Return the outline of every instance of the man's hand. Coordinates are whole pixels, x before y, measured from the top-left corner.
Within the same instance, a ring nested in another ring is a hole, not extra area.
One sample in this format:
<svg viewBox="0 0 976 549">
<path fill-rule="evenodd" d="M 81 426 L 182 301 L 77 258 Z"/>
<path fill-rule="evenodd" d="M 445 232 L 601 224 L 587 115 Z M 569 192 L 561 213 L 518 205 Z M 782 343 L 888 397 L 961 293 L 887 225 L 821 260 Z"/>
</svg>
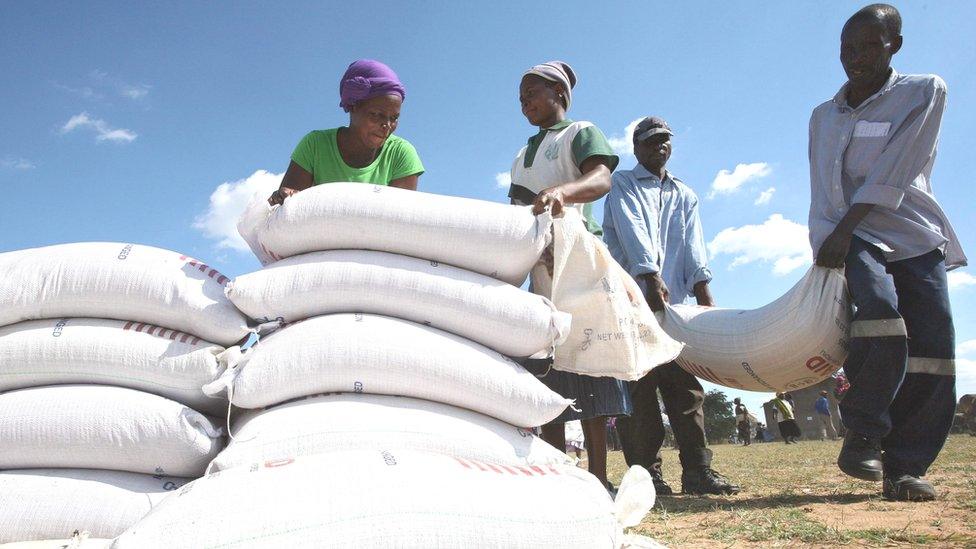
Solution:
<svg viewBox="0 0 976 549">
<path fill-rule="evenodd" d="M 552 215 L 557 216 L 562 213 L 565 197 L 560 187 L 556 186 L 545 189 L 538 193 L 533 204 L 533 214 L 538 215 L 548 208 L 551 211 Z"/>
<path fill-rule="evenodd" d="M 659 273 L 650 273 L 643 276 L 645 282 L 647 287 L 645 298 L 652 311 L 656 312 L 664 310 L 666 304 L 669 300 L 669 291 Z"/>
<path fill-rule="evenodd" d="M 818 252 L 816 260 L 817 265 L 828 268 L 840 268 L 844 266 L 851 242 L 852 238 L 852 233 L 847 231 L 839 225 L 826 239 Z"/>
</svg>

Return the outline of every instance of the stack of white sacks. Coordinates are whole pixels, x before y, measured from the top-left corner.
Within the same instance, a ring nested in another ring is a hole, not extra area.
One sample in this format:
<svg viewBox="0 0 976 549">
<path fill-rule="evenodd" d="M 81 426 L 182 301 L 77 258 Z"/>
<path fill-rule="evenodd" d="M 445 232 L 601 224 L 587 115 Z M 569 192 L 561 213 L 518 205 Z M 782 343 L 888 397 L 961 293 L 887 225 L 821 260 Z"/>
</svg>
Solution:
<svg viewBox="0 0 976 549">
<path fill-rule="evenodd" d="M 131 526 L 166 496 L 203 472 L 225 443 L 221 428 L 228 402 L 205 396 L 201 387 L 219 375 L 241 352 L 232 346 L 250 333 L 246 319 L 223 294 L 227 279 L 210 267 L 180 254 L 147 246 L 117 243 L 77 243 L 0 254 L 0 532 L 0 543 L 65 538 L 77 531 L 93 538 L 113 538 Z"/>
<path fill-rule="evenodd" d="M 597 478 L 569 464 L 566 454 L 541 441 L 528 428 L 549 422 L 571 404 L 509 358 L 548 354 L 565 336 L 570 320 L 546 299 L 518 288 L 548 242 L 550 220 L 517 207 L 369 185 L 340 183 L 313 187 L 271 210 L 259 196 L 241 219 L 240 231 L 265 264 L 265 269 L 239 277 L 227 286 L 227 295 L 240 310 L 259 323 L 281 322 L 281 328 L 252 347 L 238 364 L 205 389 L 210 395 L 226 392 L 235 407 L 245 408 L 231 419 L 233 438 L 210 466 L 213 473 L 182 488 L 114 542 L 116 547 L 285 547 L 306 545 L 346 547 L 539 547 L 548 546 L 619 547 L 623 541 L 622 526 L 638 522 L 653 501 L 649 476 L 633 476 L 623 484 L 635 496 L 614 502 Z M 191 520 L 224 510 L 217 520 Z"/>
</svg>

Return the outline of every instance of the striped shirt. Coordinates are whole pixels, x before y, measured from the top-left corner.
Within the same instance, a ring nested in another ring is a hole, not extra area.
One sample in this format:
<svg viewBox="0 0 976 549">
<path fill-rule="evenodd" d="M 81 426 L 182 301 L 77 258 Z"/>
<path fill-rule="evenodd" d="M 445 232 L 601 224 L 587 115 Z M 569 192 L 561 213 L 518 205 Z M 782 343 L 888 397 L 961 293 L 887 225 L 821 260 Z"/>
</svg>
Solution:
<svg viewBox="0 0 976 549">
<path fill-rule="evenodd" d="M 881 248 L 889 262 L 920 256 L 938 248 L 944 252 L 948 269 L 968 264 L 966 258 L 948 219 L 935 198 L 930 180 L 946 98 L 946 84 L 937 75 L 901 75 L 893 71 L 880 91 L 853 109 L 846 101 L 847 84 L 830 100 L 815 108 L 810 120 L 809 145 L 811 204 L 809 215 L 809 236 L 814 256 L 853 203 L 875 204 L 875 208 L 860 222 L 853 234 Z"/>
</svg>

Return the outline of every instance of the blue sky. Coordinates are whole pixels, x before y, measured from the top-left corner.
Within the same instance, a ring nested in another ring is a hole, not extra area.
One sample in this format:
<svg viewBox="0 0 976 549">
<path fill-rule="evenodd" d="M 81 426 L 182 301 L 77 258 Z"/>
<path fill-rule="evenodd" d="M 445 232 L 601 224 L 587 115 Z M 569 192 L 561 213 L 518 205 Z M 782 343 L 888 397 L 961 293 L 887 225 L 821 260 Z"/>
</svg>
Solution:
<svg viewBox="0 0 976 549">
<path fill-rule="evenodd" d="M 293 147 L 308 130 L 338 126 L 347 120 L 338 105 L 338 79 L 349 62 L 362 57 L 381 59 L 397 70 L 408 90 L 398 133 L 415 144 L 428 171 L 419 181 L 423 191 L 505 201 L 498 179 L 533 130 L 521 116 L 517 100 L 518 79 L 527 66 L 554 58 L 570 62 L 579 76 L 570 117 L 595 122 L 622 150 L 621 168 L 634 167 L 625 129 L 636 119 L 651 114 L 666 117 L 676 131 L 670 169 L 698 192 L 715 278 L 712 288 L 719 306 L 754 308 L 772 301 L 800 279 L 810 258 L 805 233 L 808 202 L 807 123 L 812 107 L 831 97 L 845 80 L 838 59 L 839 30 L 862 2 L 557 3 L 363 3 L 282 2 L 270 7 L 241 2 L 142 6 L 130 3 L 6 3 L 0 22 L 0 186 L 6 201 L 0 220 L 0 252 L 64 242 L 97 240 L 138 242 L 176 250 L 204 259 L 231 276 L 258 269 L 258 263 L 234 240 L 233 223 L 242 202 L 255 188 L 271 185 L 286 166 Z M 893 63 L 900 72 L 936 72 L 948 82 L 949 98 L 933 180 L 936 192 L 971 257 L 976 254 L 976 218 L 971 213 L 976 156 L 971 151 L 976 120 L 976 55 L 971 30 L 976 4 L 963 1 L 900 3 L 906 44 Z M 960 363 L 959 393 L 976 391 L 976 278 L 965 268 L 951 276 Z M 747 392 L 745 400 L 755 408 L 767 395 Z"/>
</svg>

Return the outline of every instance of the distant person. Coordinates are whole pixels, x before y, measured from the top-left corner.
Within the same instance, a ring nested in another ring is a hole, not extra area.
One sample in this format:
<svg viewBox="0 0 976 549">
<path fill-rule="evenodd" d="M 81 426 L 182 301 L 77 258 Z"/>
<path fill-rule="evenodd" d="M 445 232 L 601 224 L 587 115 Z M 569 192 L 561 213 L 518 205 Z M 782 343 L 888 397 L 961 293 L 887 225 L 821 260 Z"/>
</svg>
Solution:
<svg viewBox="0 0 976 549">
<path fill-rule="evenodd" d="M 591 216 L 591 202 L 603 197 L 609 191 L 611 171 L 617 167 L 618 158 L 602 132 L 590 122 L 570 120 L 566 115 L 572 103 L 572 90 L 578 78 L 570 65 L 560 61 L 551 61 L 530 68 L 522 75 L 519 87 L 519 98 L 523 115 L 538 131 L 518 153 L 512 167 L 509 196 L 513 204 L 533 206 L 533 212 L 537 215 L 548 209 L 556 216 L 565 208 L 576 208 L 580 210 L 591 232 L 600 233 L 600 227 Z M 630 399 L 623 381 L 608 377 L 593 377 L 553 369 L 551 360 L 525 360 L 522 364 L 553 391 L 576 402 L 574 408 L 569 408 L 549 424 L 542 426 L 542 438 L 557 448 L 565 447 L 564 422 L 572 420 L 581 420 L 588 460 L 588 470 L 613 491 L 606 477 L 607 439 L 605 417 L 631 413 Z"/>
<path fill-rule="evenodd" d="M 830 410 L 830 405 L 827 391 L 822 390 L 819 397 L 815 403 L 815 411 L 820 423 L 821 440 L 825 440 L 828 436 L 832 440 L 837 440 L 837 433 Z"/>
<path fill-rule="evenodd" d="M 765 427 L 764 423 L 757 423 L 756 430 L 755 439 L 757 442 L 764 443 L 769 441 L 769 436 Z"/>
<path fill-rule="evenodd" d="M 605 241 L 612 256 L 637 281 L 651 310 L 662 311 L 667 303 L 682 303 L 693 295 L 700 306 L 715 306 L 708 284 L 713 276 L 707 266 L 707 255 L 695 192 L 664 168 L 671 155 L 673 132 L 665 120 L 649 116 L 638 123 L 633 135 L 633 148 L 639 164 L 633 169 L 615 172 L 609 195 L 606 199 L 603 224 Z M 661 449 L 665 435 L 657 394 L 659 389 L 677 442 L 682 470 L 682 492 L 690 494 L 735 494 L 741 488 L 711 468 L 712 451 L 706 447 L 703 409 L 704 391 L 699 381 L 674 361 L 655 368 L 641 379 L 629 383 L 634 409 L 633 415 L 617 421 L 627 465 L 642 465 L 651 472 L 658 495 L 670 495 L 674 490 L 663 480 Z"/>
<path fill-rule="evenodd" d="M 798 439 L 801 434 L 798 426 L 795 420 L 793 408 L 786 399 L 784 393 L 778 392 L 773 400 L 770 401 L 774 407 L 778 420 L 778 426 L 780 434 L 786 444 L 796 444 Z"/>
<path fill-rule="evenodd" d="M 316 185 L 335 182 L 360 182 L 416 190 L 419 177 L 425 170 L 414 147 L 408 141 L 392 134 L 397 128 L 405 90 L 397 75 L 386 65 L 378 61 L 364 59 L 351 63 L 340 81 L 340 105 L 349 115 L 349 125 L 330 129 L 312 131 L 301 140 L 295 149 L 279 188 L 269 198 L 270 204 L 281 204 L 287 197 Z"/>
<path fill-rule="evenodd" d="M 837 464 L 844 473 L 863 480 L 883 481 L 883 497 L 896 500 L 933 500 L 937 494 L 932 484 L 921 478 L 942 449 L 952 423 L 955 391 L 954 330 L 950 309 L 946 271 L 968 263 L 948 219 L 934 197 L 931 178 L 946 98 L 946 83 L 937 75 L 902 75 L 891 68 L 892 57 L 903 47 L 900 12 L 888 4 L 872 4 L 856 12 L 844 25 L 840 38 L 840 59 L 848 79 L 832 99 L 815 108 L 810 120 L 809 146 L 811 182 L 809 236 L 818 266 L 843 269 L 856 311 L 850 326 L 849 353 L 843 367 L 851 386 L 839 406 L 847 430 Z"/>
<path fill-rule="evenodd" d="M 733 401 L 734 405 L 734 411 L 738 433 L 738 437 L 746 447 L 751 444 L 751 426 L 749 416 L 749 412 L 746 406 L 742 403 L 740 398 L 736 397 Z"/>
</svg>

